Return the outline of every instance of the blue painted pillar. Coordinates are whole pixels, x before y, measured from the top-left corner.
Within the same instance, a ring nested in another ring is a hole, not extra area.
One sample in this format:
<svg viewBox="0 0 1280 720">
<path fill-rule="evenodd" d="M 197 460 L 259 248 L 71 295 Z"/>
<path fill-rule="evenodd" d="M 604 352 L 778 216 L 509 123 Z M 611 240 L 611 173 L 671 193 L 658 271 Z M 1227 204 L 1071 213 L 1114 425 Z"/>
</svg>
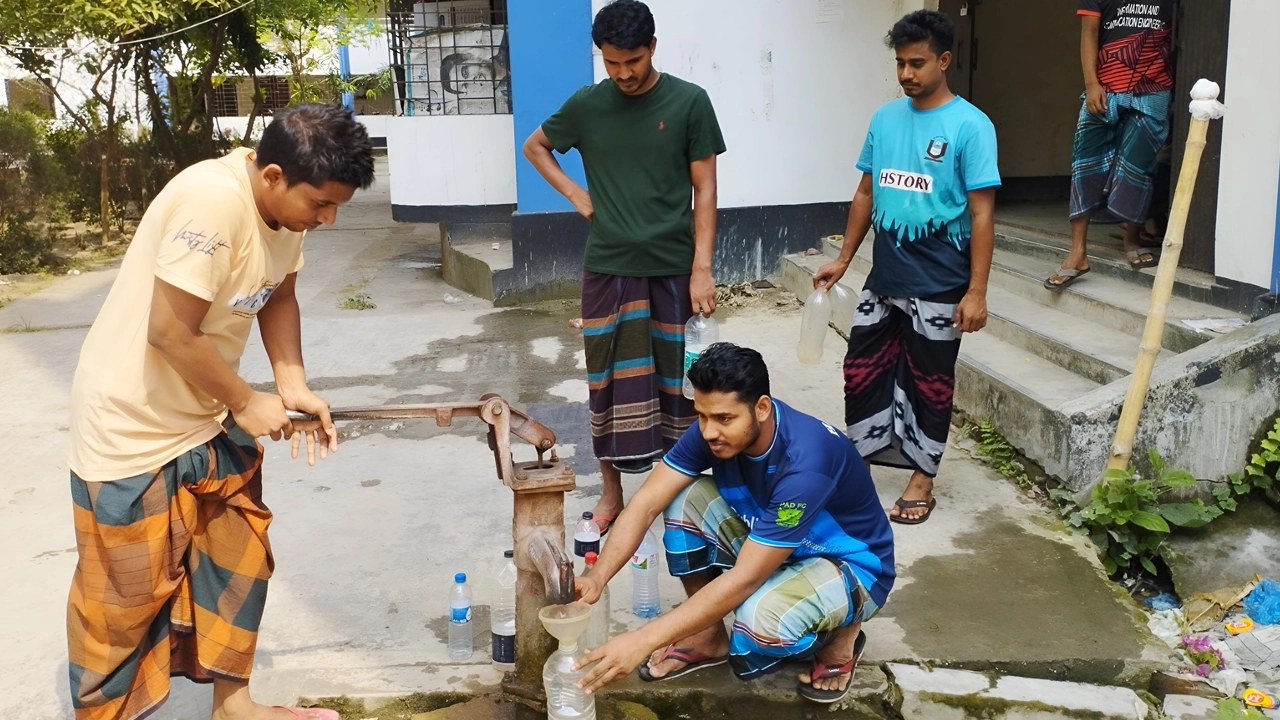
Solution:
<svg viewBox="0 0 1280 720">
<path fill-rule="evenodd" d="M 351 74 L 350 68 L 349 49 L 348 45 L 344 44 L 338 46 L 338 52 L 339 72 L 340 76 L 344 82 L 349 82 Z M 354 92 L 342 92 L 342 105 L 350 112 L 354 112 Z"/>
<path fill-rule="evenodd" d="M 572 205 L 544 181 L 523 155 L 522 147 L 526 139 L 578 89 L 594 82 L 591 33 L 591 0 L 510 0 L 508 4 L 508 24 L 516 157 L 517 204 L 519 213 L 572 211 Z M 585 179 L 580 158 L 576 150 L 557 158 L 568 174 L 585 187 Z"/>
<path fill-rule="evenodd" d="M 1273 271 L 1270 290 L 1274 294 L 1280 294 L 1280 196 L 1277 197 L 1277 206 L 1275 236 L 1273 255 Z"/>
</svg>

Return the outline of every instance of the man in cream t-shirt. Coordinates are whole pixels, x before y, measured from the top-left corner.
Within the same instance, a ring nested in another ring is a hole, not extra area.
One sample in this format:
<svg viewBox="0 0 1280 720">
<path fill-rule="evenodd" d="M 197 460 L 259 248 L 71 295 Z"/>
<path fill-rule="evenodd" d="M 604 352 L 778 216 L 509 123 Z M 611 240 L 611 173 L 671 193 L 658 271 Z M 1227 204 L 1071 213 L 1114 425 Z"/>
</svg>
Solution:
<svg viewBox="0 0 1280 720">
<path fill-rule="evenodd" d="M 213 719 L 338 720 L 333 711 L 269 708 L 252 702 L 247 689 L 272 562 L 267 532 L 272 516 L 262 500 L 260 437 L 292 437 L 295 458 L 304 437 L 309 463 L 337 448 L 327 403 L 307 388 L 295 287 L 305 231 L 334 222 L 337 208 L 373 181 L 372 146 L 365 129 L 340 106 L 303 103 L 278 112 L 254 151 L 243 148 L 185 169 L 155 198 L 142 219 L 113 287 L 83 346 L 72 389 L 69 464 L 79 560 L 71 588 L 67 619 L 71 692 L 77 720 L 131 720 L 150 714 L 167 698 L 171 674 L 214 683 Z M 276 393 L 255 392 L 236 372 L 255 317 L 274 372 Z M 317 414 L 317 423 L 290 423 L 286 408 Z"/>
</svg>

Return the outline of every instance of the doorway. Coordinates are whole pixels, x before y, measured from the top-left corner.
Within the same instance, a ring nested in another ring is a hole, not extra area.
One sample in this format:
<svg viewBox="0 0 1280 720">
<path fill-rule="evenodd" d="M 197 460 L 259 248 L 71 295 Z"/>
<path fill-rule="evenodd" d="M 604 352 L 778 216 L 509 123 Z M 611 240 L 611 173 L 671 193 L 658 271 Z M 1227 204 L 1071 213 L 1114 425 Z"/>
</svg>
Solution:
<svg viewBox="0 0 1280 720">
<path fill-rule="evenodd" d="M 947 74 L 952 89 L 985 112 L 997 129 L 1003 186 L 997 198 L 997 222 L 1022 227 L 1069 245 L 1070 229 L 1068 214 L 1073 139 L 1083 88 L 1080 60 L 1080 20 L 1077 14 L 1078 0 L 939 0 L 939 8 L 957 24 L 956 58 Z M 1177 176 L 1189 118 L 1181 101 L 1197 77 L 1224 78 L 1230 0 L 1197 0 L 1193 3 L 1179 3 L 1174 25 L 1176 77 L 1173 130 L 1167 165 L 1162 165 L 1151 215 L 1165 217 L 1174 191 L 1167 179 Z M 1221 126 L 1219 122 L 1207 145 L 1180 264 L 1212 272 L 1218 165 Z M 1118 225 L 1097 225 L 1090 232 L 1091 246 L 1120 246 Z M 1196 26 L 1196 34 L 1180 30 Z"/>
</svg>

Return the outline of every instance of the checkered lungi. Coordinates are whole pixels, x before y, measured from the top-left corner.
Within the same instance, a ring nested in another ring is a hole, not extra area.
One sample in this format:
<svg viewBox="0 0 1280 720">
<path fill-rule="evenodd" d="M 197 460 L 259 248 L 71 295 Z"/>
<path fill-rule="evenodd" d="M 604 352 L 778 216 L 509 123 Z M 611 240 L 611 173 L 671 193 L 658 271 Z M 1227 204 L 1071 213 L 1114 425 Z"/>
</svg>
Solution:
<svg viewBox="0 0 1280 720">
<path fill-rule="evenodd" d="M 884 297 L 864 289 L 857 307 L 844 366 L 847 433 L 861 455 L 872 464 L 917 470 L 930 477 L 936 477 L 950 428 L 956 367 L 962 332 L 953 325 L 957 307 L 967 288 L 962 288 L 925 299 Z"/>
<path fill-rule="evenodd" d="M 736 609 L 730 644 L 730 665 L 739 679 L 752 679 L 778 670 L 787 659 L 806 659 L 824 643 L 825 633 L 850 624 L 870 619 L 879 609 L 849 564 L 837 558 L 813 557 L 784 563 L 767 581 Z M 713 568 L 730 569 L 751 531 L 727 502 L 713 479 L 702 475 L 683 490 L 665 511 L 664 545 L 669 571 L 676 576 L 696 574 Z"/>
<path fill-rule="evenodd" d="M 67 619 L 71 695 L 77 720 L 133 720 L 147 715 L 167 699 L 171 674 L 207 683 L 216 677 L 247 679 L 250 674 L 273 560 L 266 532 L 273 515 L 261 501 L 262 446 L 228 419 L 222 434 L 150 473 L 108 482 L 88 482 L 70 474 L 79 559 L 70 591 Z"/>
<path fill-rule="evenodd" d="M 1101 221 L 1116 219 L 1140 225 L 1146 222 L 1152 199 L 1159 152 L 1168 139 L 1170 130 L 1169 111 L 1172 91 L 1146 93 L 1107 93 L 1107 111 L 1097 116 L 1082 104 L 1074 140 L 1069 217 L 1073 219 L 1104 209 L 1111 217 L 1094 217 Z"/>
</svg>

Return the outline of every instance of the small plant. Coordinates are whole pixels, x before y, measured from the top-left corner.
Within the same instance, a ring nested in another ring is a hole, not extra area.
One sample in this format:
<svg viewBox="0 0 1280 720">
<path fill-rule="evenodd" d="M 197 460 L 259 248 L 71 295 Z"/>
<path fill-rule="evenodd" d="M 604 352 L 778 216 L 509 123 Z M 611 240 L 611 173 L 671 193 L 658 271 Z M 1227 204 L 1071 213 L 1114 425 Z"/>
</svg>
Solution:
<svg viewBox="0 0 1280 720">
<path fill-rule="evenodd" d="M 1217 711 L 1214 716 L 1214 720 L 1266 720 L 1266 716 L 1261 712 L 1255 709 L 1247 707 L 1239 700 L 1234 698 L 1226 698 L 1219 701 Z"/>
<path fill-rule="evenodd" d="M 960 431 L 960 435 L 974 437 L 977 441 L 977 453 L 1002 475 L 1018 482 L 1019 486 L 1025 488 L 1033 484 L 1022 464 L 1016 460 L 1016 450 L 1004 437 L 997 432 L 991 422 L 984 418 L 979 418 L 974 425 L 966 424 Z"/>
<path fill-rule="evenodd" d="M 1155 478 L 1145 479 L 1130 470 L 1107 470 L 1102 482 L 1095 486 L 1088 505 L 1069 514 L 1066 519 L 1070 526 L 1086 530 L 1102 554 L 1104 566 L 1109 575 L 1121 568 L 1129 568 L 1135 560 L 1150 574 L 1157 574 L 1154 558 L 1160 553 L 1165 540 L 1171 531 L 1171 525 L 1189 528 L 1201 527 L 1223 514 L 1223 510 L 1196 499 L 1189 502 L 1167 503 L 1162 500 L 1172 491 L 1194 485 L 1196 480 L 1188 471 L 1168 469 L 1158 452 L 1150 450 L 1149 457 Z"/>
<path fill-rule="evenodd" d="M 1261 443 L 1260 451 L 1252 455 L 1243 475 L 1234 475 L 1229 478 L 1231 484 L 1230 491 L 1238 495 L 1245 495 L 1253 488 L 1261 489 L 1272 501 L 1280 502 L 1280 488 L 1277 484 L 1277 469 L 1280 469 L 1280 418 L 1277 418 Z M 1222 500 L 1219 490 L 1215 488 L 1215 496 Z"/>
<path fill-rule="evenodd" d="M 376 309 L 376 304 L 372 302 L 370 295 L 366 293 L 359 293 L 345 299 L 339 306 L 340 309 L 351 310 L 367 310 Z"/>
</svg>

